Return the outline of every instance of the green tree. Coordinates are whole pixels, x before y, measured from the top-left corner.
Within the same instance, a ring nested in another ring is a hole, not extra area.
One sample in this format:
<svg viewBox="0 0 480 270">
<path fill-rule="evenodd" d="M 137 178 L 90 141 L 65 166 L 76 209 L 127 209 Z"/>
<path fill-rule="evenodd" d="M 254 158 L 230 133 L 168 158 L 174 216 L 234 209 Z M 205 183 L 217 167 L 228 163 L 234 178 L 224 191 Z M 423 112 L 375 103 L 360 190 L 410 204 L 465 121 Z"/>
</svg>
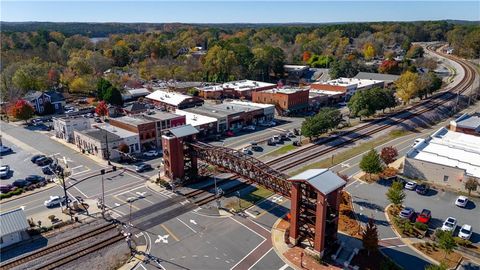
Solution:
<svg viewBox="0 0 480 270">
<path fill-rule="evenodd" d="M 27 101 L 23 100 L 19 100 L 15 102 L 15 104 L 10 108 L 9 113 L 10 115 L 17 119 L 26 121 L 32 117 L 34 113 L 34 109 Z"/>
<path fill-rule="evenodd" d="M 368 256 L 370 256 L 370 253 L 376 251 L 378 248 L 378 243 L 379 241 L 378 236 L 378 232 L 377 227 L 373 218 L 369 218 L 367 224 L 365 228 L 362 232 L 362 238 L 363 248 L 368 251 L 367 252 Z"/>
<path fill-rule="evenodd" d="M 329 71 L 329 74 L 332 79 L 335 79 L 341 77 L 346 77 L 350 78 L 353 77 L 358 73 L 358 69 L 353 65 L 351 61 L 345 60 L 340 60 L 338 61 L 334 61 L 331 65 L 331 67 Z"/>
<path fill-rule="evenodd" d="M 315 116 L 306 118 L 302 125 L 301 130 L 303 135 L 310 138 L 318 136 L 324 133 L 328 132 L 328 130 L 336 128 L 341 121 L 342 121 L 342 117 L 341 112 L 337 109 L 327 107 L 320 110 Z"/>
<path fill-rule="evenodd" d="M 372 103 L 372 100 L 369 99 L 369 96 L 367 91 L 357 91 L 350 99 L 347 105 L 349 109 L 351 114 L 355 117 L 360 117 L 360 121 L 362 117 L 368 117 L 374 114 L 375 114 L 375 109 Z"/>
<path fill-rule="evenodd" d="M 419 45 L 414 45 L 407 51 L 406 56 L 408 58 L 418 58 L 423 57 L 424 51 L 423 47 Z"/>
<path fill-rule="evenodd" d="M 368 174 L 369 177 L 373 174 L 379 173 L 383 170 L 383 166 L 379 155 L 376 150 L 372 148 L 368 153 L 363 156 L 360 162 L 359 166 L 361 170 Z"/>
<path fill-rule="evenodd" d="M 411 98 L 415 96 L 418 92 L 420 90 L 421 84 L 418 74 L 408 71 L 404 73 L 395 81 L 395 85 L 397 89 L 396 92 L 399 97 L 403 100 L 403 102 L 408 104 Z"/>
<path fill-rule="evenodd" d="M 235 54 L 231 51 L 222 48 L 221 46 L 216 45 L 209 49 L 203 60 L 203 67 L 206 74 L 206 79 L 210 81 L 225 81 L 229 80 L 233 70 L 234 66 L 237 64 Z"/>
<path fill-rule="evenodd" d="M 119 106 L 123 105 L 123 100 L 122 96 L 120 92 L 117 88 L 113 87 L 109 87 L 106 91 L 103 97 L 104 100 L 110 104 Z"/>
<path fill-rule="evenodd" d="M 403 202 L 406 196 L 406 195 L 403 190 L 403 185 L 402 183 L 398 181 L 394 181 L 391 186 L 388 190 L 386 194 L 388 200 L 397 207 L 399 207 Z"/>
<path fill-rule="evenodd" d="M 33 59 L 33 61 L 30 61 L 20 66 L 15 72 L 12 78 L 12 81 L 15 87 L 25 92 L 32 90 L 42 91 L 47 89 L 48 85 L 48 67 L 45 63 L 41 63 L 39 59 Z"/>
<path fill-rule="evenodd" d="M 469 197 L 471 193 L 471 191 L 476 191 L 478 187 L 479 183 L 478 182 L 475 178 L 471 177 L 469 177 L 469 178 L 465 183 L 465 189 L 468 190 Z"/>
<path fill-rule="evenodd" d="M 99 78 L 101 79 L 97 82 L 97 89 L 96 96 L 98 100 L 104 100 L 104 96 L 108 89 L 112 87 L 113 87 L 110 81 L 107 80 L 103 78 Z"/>
<path fill-rule="evenodd" d="M 192 96 L 197 96 L 199 95 L 199 91 L 195 88 L 191 88 L 187 90 L 187 93 Z"/>
<path fill-rule="evenodd" d="M 438 244 L 441 250 L 442 249 L 444 252 L 444 257 L 445 259 L 447 255 L 453 252 L 453 250 L 457 245 L 453 236 L 451 232 L 441 231 L 439 231 L 437 235 L 438 239 Z"/>
</svg>

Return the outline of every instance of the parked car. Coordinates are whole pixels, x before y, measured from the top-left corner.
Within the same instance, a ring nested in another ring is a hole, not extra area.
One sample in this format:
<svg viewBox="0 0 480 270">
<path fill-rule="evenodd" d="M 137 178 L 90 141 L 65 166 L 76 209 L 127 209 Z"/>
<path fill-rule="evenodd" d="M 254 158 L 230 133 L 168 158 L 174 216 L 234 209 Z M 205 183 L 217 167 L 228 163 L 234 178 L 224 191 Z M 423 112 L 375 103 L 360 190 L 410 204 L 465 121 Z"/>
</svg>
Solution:
<svg viewBox="0 0 480 270">
<path fill-rule="evenodd" d="M 8 176 L 10 173 L 10 169 L 9 165 L 4 165 L 0 167 L 0 178 L 4 178 L 8 177 Z"/>
<path fill-rule="evenodd" d="M 416 138 L 418 139 L 415 139 L 414 144 L 413 142 L 412 147 L 423 141 L 425 139 L 420 138 Z"/>
<path fill-rule="evenodd" d="M 281 141 L 281 137 L 278 135 L 274 135 L 271 139 L 276 143 L 280 143 Z"/>
<path fill-rule="evenodd" d="M 472 226 L 467 224 L 464 224 L 460 229 L 458 235 L 458 237 L 463 238 L 461 239 L 469 240 L 472 234 Z"/>
<path fill-rule="evenodd" d="M 37 162 L 35 161 L 43 157 L 47 157 L 44 155 L 38 154 L 36 155 L 35 155 L 31 158 L 31 162 L 33 163 Z"/>
<path fill-rule="evenodd" d="M 42 172 L 47 175 L 49 175 L 53 174 L 53 170 L 49 167 L 51 166 L 46 165 L 48 166 L 43 166 L 42 168 Z"/>
<path fill-rule="evenodd" d="M 0 193 L 7 193 L 15 189 L 15 188 L 17 188 L 12 185 L 9 184 L 5 185 L 0 185 Z"/>
<path fill-rule="evenodd" d="M 286 133 L 282 133 L 280 136 L 280 139 L 283 141 L 288 139 L 288 135 Z"/>
<path fill-rule="evenodd" d="M 405 188 L 409 190 L 415 190 L 415 189 L 417 185 L 416 183 L 412 181 L 408 181 L 405 185 Z"/>
<path fill-rule="evenodd" d="M 227 137 L 231 137 L 235 136 L 234 132 L 230 130 L 227 130 L 225 133 L 225 134 Z"/>
<path fill-rule="evenodd" d="M 448 217 L 443 223 L 443 224 L 441 228 L 442 231 L 453 232 L 456 228 L 457 224 L 457 220 L 456 219 L 452 217 Z"/>
<path fill-rule="evenodd" d="M 53 159 L 49 157 L 43 157 L 38 159 L 34 162 L 39 166 L 44 166 L 52 163 L 53 161 Z"/>
<path fill-rule="evenodd" d="M 17 179 L 19 180 L 15 180 L 12 184 L 14 186 L 19 188 L 23 188 L 29 186 L 31 183 L 23 179 Z"/>
<path fill-rule="evenodd" d="M 30 175 L 28 176 L 24 179 L 32 184 L 38 184 L 36 183 L 46 182 L 45 177 L 44 177 L 37 175 Z"/>
<path fill-rule="evenodd" d="M 427 209 L 423 209 L 419 215 L 417 216 L 416 221 L 421 223 L 428 224 L 431 218 L 431 211 Z"/>
<path fill-rule="evenodd" d="M 242 151 L 243 154 L 245 154 L 249 155 L 251 153 L 250 149 L 246 148 L 243 148 Z"/>
<path fill-rule="evenodd" d="M 151 170 L 153 169 L 151 165 L 150 164 L 142 163 L 143 164 L 139 164 L 135 166 L 135 171 L 140 173 L 146 171 Z"/>
<path fill-rule="evenodd" d="M 276 144 L 276 142 L 272 139 L 274 138 L 270 138 L 269 140 L 268 138 L 267 145 L 271 146 L 275 146 Z"/>
<path fill-rule="evenodd" d="M 424 184 L 420 184 L 422 185 L 418 185 L 415 190 L 418 194 L 424 195 L 427 194 L 428 190 L 428 187 Z"/>
<path fill-rule="evenodd" d="M 253 151 L 260 151 L 261 149 L 261 148 L 258 144 L 257 142 L 253 141 L 254 142 L 250 142 L 251 147 Z"/>
<path fill-rule="evenodd" d="M 0 148 L 0 155 L 7 154 L 13 152 L 13 150 L 9 147 L 1 145 Z"/>
<path fill-rule="evenodd" d="M 145 152 L 142 154 L 146 157 L 155 157 L 159 155 L 159 152 L 155 150 L 152 150 Z"/>
<path fill-rule="evenodd" d="M 407 219 L 411 220 L 413 216 L 415 213 L 414 209 L 409 207 L 406 207 L 399 213 L 399 217 L 406 219 Z"/>
<path fill-rule="evenodd" d="M 294 141 L 293 144 L 295 146 L 301 146 L 301 142 L 299 141 Z"/>
<path fill-rule="evenodd" d="M 455 202 L 455 206 L 456 205 L 463 208 L 468 204 L 468 197 L 464 196 L 461 196 L 457 197 L 457 198 Z"/>
<path fill-rule="evenodd" d="M 296 137 L 294 133 L 290 131 L 288 133 L 287 131 L 287 135 L 289 138 L 293 138 Z"/>
<path fill-rule="evenodd" d="M 65 197 L 55 196 L 50 196 L 50 198 L 48 200 L 44 201 L 44 206 L 46 206 L 48 208 L 57 206 L 61 206 L 61 205 L 65 204 L 66 200 L 66 198 Z"/>
<path fill-rule="evenodd" d="M 296 136 L 300 135 L 300 133 L 299 129 L 295 128 L 293 130 L 294 135 L 296 135 Z"/>
</svg>

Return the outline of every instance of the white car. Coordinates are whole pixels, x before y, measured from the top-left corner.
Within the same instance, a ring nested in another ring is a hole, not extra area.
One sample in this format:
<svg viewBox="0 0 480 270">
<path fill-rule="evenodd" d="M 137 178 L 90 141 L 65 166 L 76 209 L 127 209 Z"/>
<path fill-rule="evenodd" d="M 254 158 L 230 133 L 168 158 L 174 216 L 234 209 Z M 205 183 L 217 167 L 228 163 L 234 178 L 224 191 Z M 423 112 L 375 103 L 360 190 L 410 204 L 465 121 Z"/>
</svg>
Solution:
<svg viewBox="0 0 480 270">
<path fill-rule="evenodd" d="M 458 237 L 463 238 L 461 239 L 469 240 L 472 234 L 472 226 L 467 224 L 464 224 L 460 229 L 458 235 Z"/>
<path fill-rule="evenodd" d="M 7 177 L 10 171 L 10 169 L 9 165 L 4 165 L 0 167 L 0 178 L 2 178 Z"/>
<path fill-rule="evenodd" d="M 425 140 L 421 138 L 416 138 L 418 139 L 415 139 L 414 143 L 412 144 L 412 148 L 413 147 L 419 143 Z"/>
<path fill-rule="evenodd" d="M 281 141 L 281 136 L 277 135 L 274 135 L 272 138 L 272 140 L 276 143 L 280 143 Z"/>
<path fill-rule="evenodd" d="M 443 223 L 442 227 L 441 228 L 442 231 L 452 232 L 456 229 L 457 225 L 457 221 L 456 219 L 452 217 L 448 217 Z"/>
<path fill-rule="evenodd" d="M 55 196 L 50 196 L 49 200 L 47 200 L 44 202 L 44 206 L 48 207 L 53 207 L 64 204 L 65 202 L 65 197 Z"/>
<path fill-rule="evenodd" d="M 247 154 L 247 155 L 251 153 L 251 151 L 247 148 L 243 148 L 242 151 L 243 154 Z"/>
<path fill-rule="evenodd" d="M 416 183 L 412 181 L 408 181 L 405 185 L 405 188 L 409 190 L 413 190 L 415 189 L 417 185 Z"/>
<path fill-rule="evenodd" d="M 468 197 L 464 196 L 460 196 L 456 198 L 455 205 L 463 208 L 468 204 Z"/>
<path fill-rule="evenodd" d="M 155 157 L 159 155 L 159 152 L 155 150 L 152 150 L 145 152 L 143 155 L 147 157 Z"/>
</svg>

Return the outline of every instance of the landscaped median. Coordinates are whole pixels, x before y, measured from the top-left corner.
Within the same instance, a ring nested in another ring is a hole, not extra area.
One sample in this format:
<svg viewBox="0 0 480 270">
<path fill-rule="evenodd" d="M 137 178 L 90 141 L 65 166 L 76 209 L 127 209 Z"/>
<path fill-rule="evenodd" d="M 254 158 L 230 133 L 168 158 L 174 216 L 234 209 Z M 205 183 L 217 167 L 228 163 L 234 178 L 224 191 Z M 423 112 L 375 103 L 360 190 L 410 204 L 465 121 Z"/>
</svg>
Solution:
<svg viewBox="0 0 480 270">
<path fill-rule="evenodd" d="M 450 232 L 444 232 L 440 230 L 436 230 L 433 242 L 430 238 L 426 238 L 429 234 L 428 225 L 418 222 L 411 222 L 410 220 L 401 218 L 398 215 L 401 209 L 401 207 L 390 204 L 384 210 L 387 220 L 390 224 L 392 229 L 404 243 L 430 261 L 439 264 L 443 265 L 449 269 L 453 269 L 456 268 L 463 258 L 461 254 L 453 250 L 461 241 L 461 239 L 455 239 Z"/>
<path fill-rule="evenodd" d="M 339 164 L 345 161 L 361 154 L 373 148 L 377 147 L 395 139 L 411 134 L 411 131 L 401 130 L 393 130 L 387 135 L 365 142 L 357 146 L 341 152 L 334 154 L 333 157 L 329 157 L 317 162 L 312 163 L 293 172 L 289 173 L 289 175 L 295 175 L 300 173 L 306 170 L 314 168 L 326 168 L 330 167 L 335 164 Z"/>
</svg>

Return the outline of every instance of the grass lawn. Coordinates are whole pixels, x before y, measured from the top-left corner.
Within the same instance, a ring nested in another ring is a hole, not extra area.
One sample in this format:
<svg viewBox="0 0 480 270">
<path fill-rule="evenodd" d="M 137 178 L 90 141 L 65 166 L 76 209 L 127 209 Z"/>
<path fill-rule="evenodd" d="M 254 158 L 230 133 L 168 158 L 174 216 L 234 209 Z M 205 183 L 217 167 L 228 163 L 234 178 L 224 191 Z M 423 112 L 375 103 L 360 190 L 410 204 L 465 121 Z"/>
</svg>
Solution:
<svg viewBox="0 0 480 270">
<path fill-rule="evenodd" d="M 237 199 L 231 200 L 225 204 L 225 208 L 229 209 L 233 209 L 236 211 L 242 210 L 252 206 L 253 205 L 266 198 L 274 194 L 275 193 L 271 191 L 260 186 L 256 186 L 254 191 L 253 192 L 243 193 L 241 191 L 240 198 L 240 207 Z"/>
<path fill-rule="evenodd" d="M 375 139 L 361 144 L 355 147 L 339 153 L 335 154 L 333 158 L 333 163 L 331 157 L 329 157 L 317 162 L 309 164 L 306 166 L 293 172 L 290 172 L 289 175 L 295 175 L 300 173 L 306 170 L 316 168 L 327 168 L 340 163 L 351 158 L 356 156 L 373 148 L 383 144 L 394 139 L 411 134 L 411 132 L 403 130 L 394 130 L 387 135 Z"/>
<path fill-rule="evenodd" d="M 273 151 L 272 151 L 265 155 L 267 157 L 273 157 L 285 154 L 297 148 L 297 147 L 292 144 L 287 144 L 289 145 L 285 145 Z"/>
</svg>

